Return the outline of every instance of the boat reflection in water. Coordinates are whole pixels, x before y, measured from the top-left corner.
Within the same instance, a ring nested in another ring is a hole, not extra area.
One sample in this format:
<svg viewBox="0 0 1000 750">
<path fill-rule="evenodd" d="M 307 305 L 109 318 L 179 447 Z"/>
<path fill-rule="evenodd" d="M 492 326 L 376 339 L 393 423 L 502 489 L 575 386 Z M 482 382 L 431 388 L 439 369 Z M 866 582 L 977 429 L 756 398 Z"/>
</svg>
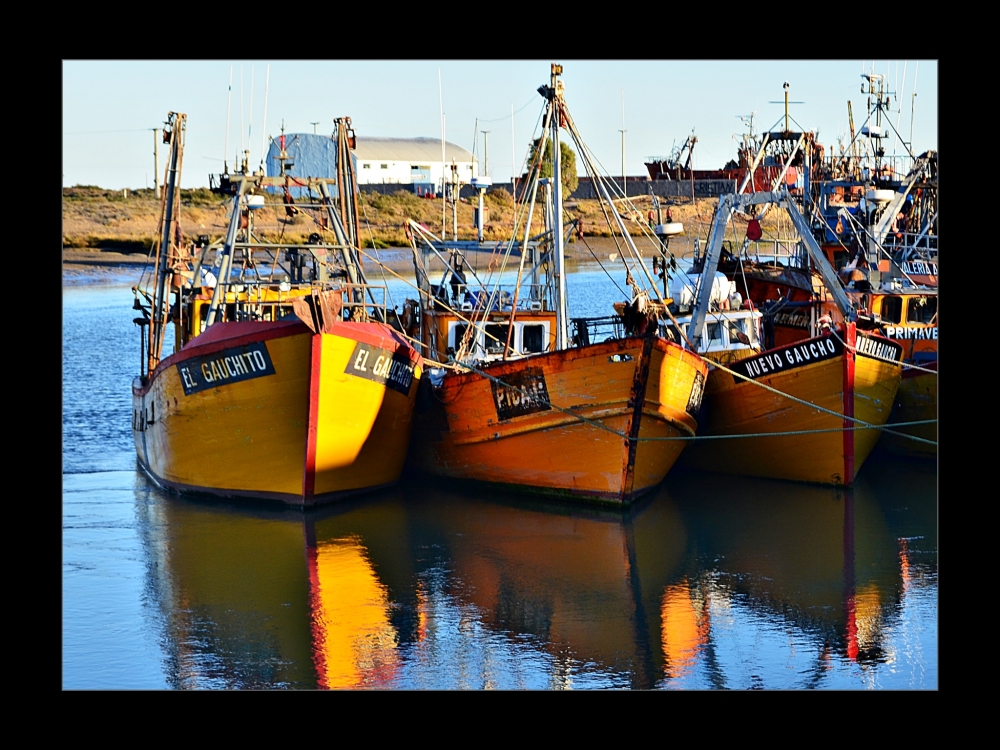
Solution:
<svg viewBox="0 0 1000 750">
<path fill-rule="evenodd" d="M 680 471 L 673 482 L 625 513 L 543 502 L 520 495 L 477 495 L 478 490 L 417 483 L 319 511 L 262 511 L 155 494 L 147 508 L 150 589 L 162 608 L 176 688 L 427 688 L 460 689 L 658 688 L 792 688 L 937 687 L 936 620 L 936 503 L 934 466 L 888 463 L 862 474 L 854 491 Z"/>
</svg>

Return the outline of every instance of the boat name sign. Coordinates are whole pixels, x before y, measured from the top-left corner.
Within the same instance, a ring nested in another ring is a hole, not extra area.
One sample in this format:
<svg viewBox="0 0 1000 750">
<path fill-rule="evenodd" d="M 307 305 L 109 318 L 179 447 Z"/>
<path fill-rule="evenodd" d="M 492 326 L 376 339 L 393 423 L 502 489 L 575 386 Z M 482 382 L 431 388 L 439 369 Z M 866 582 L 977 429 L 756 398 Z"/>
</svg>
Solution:
<svg viewBox="0 0 1000 750">
<path fill-rule="evenodd" d="M 266 346 L 263 341 L 238 347 L 227 349 L 207 355 L 192 357 L 176 365 L 185 394 L 189 396 L 207 389 L 275 374 L 275 370 Z"/>
<path fill-rule="evenodd" d="M 771 375 L 778 372 L 836 357 L 843 353 L 843 345 L 839 340 L 831 336 L 824 336 L 781 349 L 738 361 L 729 366 L 732 370 L 751 379 Z"/>
<path fill-rule="evenodd" d="M 502 383 L 491 379 L 492 392 L 497 414 L 500 420 L 505 420 L 551 409 L 543 369 L 535 367 L 528 367 L 521 371 L 510 373 L 501 377 Z"/>
<path fill-rule="evenodd" d="M 936 263 L 923 261 L 903 261 L 902 266 L 903 272 L 908 275 L 915 275 L 938 276 L 938 266 Z"/>
<path fill-rule="evenodd" d="M 859 332 L 857 338 L 857 352 L 862 355 L 867 357 L 886 361 L 901 362 L 903 354 L 903 348 L 901 344 L 881 338 L 875 338 Z"/>
<path fill-rule="evenodd" d="M 938 331 L 937 326 L 927 327 L 891 326 L 885 326 L 885 330 L 887 337 L 895 339 L 914 339 L 937 340 L 938 336 Z"/>
<path fill-rule="evenodd" d="M 704 394 L 704 386 L 705 376 L 700 372 L 695 372 L 695 376 L 686 410 L 692 417 L 697 417 L 698 413 L 700 409 Z"/>
<path fill-rule="evenodd" d="M 345 369 L 345 373 L 366 379 L 386 386 L 408 396 L 414 376 L 414 365 L 401 349 L 396 356 L 388 350 L 358 341 Z"/>
</svg>

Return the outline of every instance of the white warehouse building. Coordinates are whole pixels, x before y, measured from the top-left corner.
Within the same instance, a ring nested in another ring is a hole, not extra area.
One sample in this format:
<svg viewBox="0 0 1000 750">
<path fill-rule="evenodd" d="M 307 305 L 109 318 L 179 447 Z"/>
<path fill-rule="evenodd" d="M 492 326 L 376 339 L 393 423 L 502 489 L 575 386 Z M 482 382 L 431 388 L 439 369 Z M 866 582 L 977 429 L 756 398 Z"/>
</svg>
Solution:
<svg viewBox="0 0 1000 750">
<path fill-rule="evenodd" d="M 459 184 L 468 184 L 478 173 L 478 162 L 469 150 L 445 141 L 443 161 L 441 139 L 427 138 L 387 138 L 358 136 L 353 154 L 355 172 L 359 186 L 370 184 L 390 184 L 413 185 L 417 192 L 441 191 L 442 177 L 450 184 L 456 178 Z M 292 166 L 285 168 L 290 176 L 336 177 L 336 142 L 328 135 L 299 133 L 285 136 L 288 159 Z M 278 175 L 280 171 L 277 157 L 279 149 L 277 142 L 272 142 L 268 153 L 267 166 L 268 175 Z"/>
</svg>

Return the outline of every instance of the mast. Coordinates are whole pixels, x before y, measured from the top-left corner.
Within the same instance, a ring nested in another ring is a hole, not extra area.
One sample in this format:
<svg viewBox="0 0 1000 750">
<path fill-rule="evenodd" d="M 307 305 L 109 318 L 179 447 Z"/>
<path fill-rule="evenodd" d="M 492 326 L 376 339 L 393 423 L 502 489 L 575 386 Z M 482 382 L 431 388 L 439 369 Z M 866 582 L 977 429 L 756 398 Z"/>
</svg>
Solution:
<svg viewBox="0 0 1000 750">
<path fill-rule="evenodd" d="M 563 202 L 561 178 L 561 147 L 559 139 L 559 130 L 562 118 L 564 84 L 559 78 L 562 72 L 562 66 L 554 63 L 551 66 L 550 88 L 543 87 L 543 95 L 550 100 L 550 123 L 553 154 L 553 176 L 552 180 L 554 221 L 552 227 L 556 301 L 556 349 L 566 349 L 569 341 L 567 326 L 568 321 L 564 264 L 563 213 Z"/>
<path fill-rule="evenodd" d="M 334 217 L 325 183 L 320 188 L 327 205 L 332 227 L 342 248 L 342 256 L 352 285 L 365 284 L 363 266 L 358 249 L 360 245 L 356 176 L 351 151 L 356 148 L 356 137 L 349 117 L 335 118 L 337 149 L 336 163 L 339 217 Z M 364 303 L 364 290 L 356 286 L 352 291 L 352 297 L 355 303 Z"/>
<path fill-rule="evenodd" d="M 164 336 L 170 310 L 170 293 L 167 286 L 172 279 L 172 270 L 179 259 L 180 231 L 179 221 L 180 203 L 180 181 L 186 120 L 186 114 L 169 112 L 163 135 L 164 141 L 169 143 L 166 184 L 160 223 L 161 235 L 155 259 L 156 274 L 153 297 L 152 323 L 149 330 L 149 338 L 147 372 L 151 372 L 160 361 Z"/>
<path fill-rule="evenodd" d="M 349 117 L 335 118 L 337 149 L 337 160 L 336 165 L 339 206 L 342 225 L 348 234 L 349 243 L 354 247 L 359 247 L 360 236 L 359 227 L 356 177 L 350 152 L 356 148 L 356 137 Z"/>
</svg>

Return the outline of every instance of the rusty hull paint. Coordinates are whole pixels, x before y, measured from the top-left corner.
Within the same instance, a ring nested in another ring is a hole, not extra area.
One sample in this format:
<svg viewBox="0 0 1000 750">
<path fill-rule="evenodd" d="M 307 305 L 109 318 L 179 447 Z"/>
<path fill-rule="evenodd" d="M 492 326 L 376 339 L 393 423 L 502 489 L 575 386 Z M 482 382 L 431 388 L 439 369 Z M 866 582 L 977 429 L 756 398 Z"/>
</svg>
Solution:
<svg viewBox="0 0 1000 750">
<path fill-rule="evenodd" d="M 410 450 L 413 467 L 438 475 L 548 493 L 593 498 L 621 506 L 660 483 L 686 445 L 686 440 L 643 441 L 648 438 L 692 437 L 697 426 L 694 418 L 685 411 L 697 371 L 706 374 L 708 365 L 700 358 L 662 339 L 631 338 L 488 364 L 481 371 L 498 380 L 532 366 L 544 372 L 550 402 L 557 408 L 499 420 L 489 378 L 475 371 L 448 375 L 439 389 L 430 389 L 418 418 Z M 640 439 L 637 446 L 626 438 L 632 434 Z"/>
</svg>

